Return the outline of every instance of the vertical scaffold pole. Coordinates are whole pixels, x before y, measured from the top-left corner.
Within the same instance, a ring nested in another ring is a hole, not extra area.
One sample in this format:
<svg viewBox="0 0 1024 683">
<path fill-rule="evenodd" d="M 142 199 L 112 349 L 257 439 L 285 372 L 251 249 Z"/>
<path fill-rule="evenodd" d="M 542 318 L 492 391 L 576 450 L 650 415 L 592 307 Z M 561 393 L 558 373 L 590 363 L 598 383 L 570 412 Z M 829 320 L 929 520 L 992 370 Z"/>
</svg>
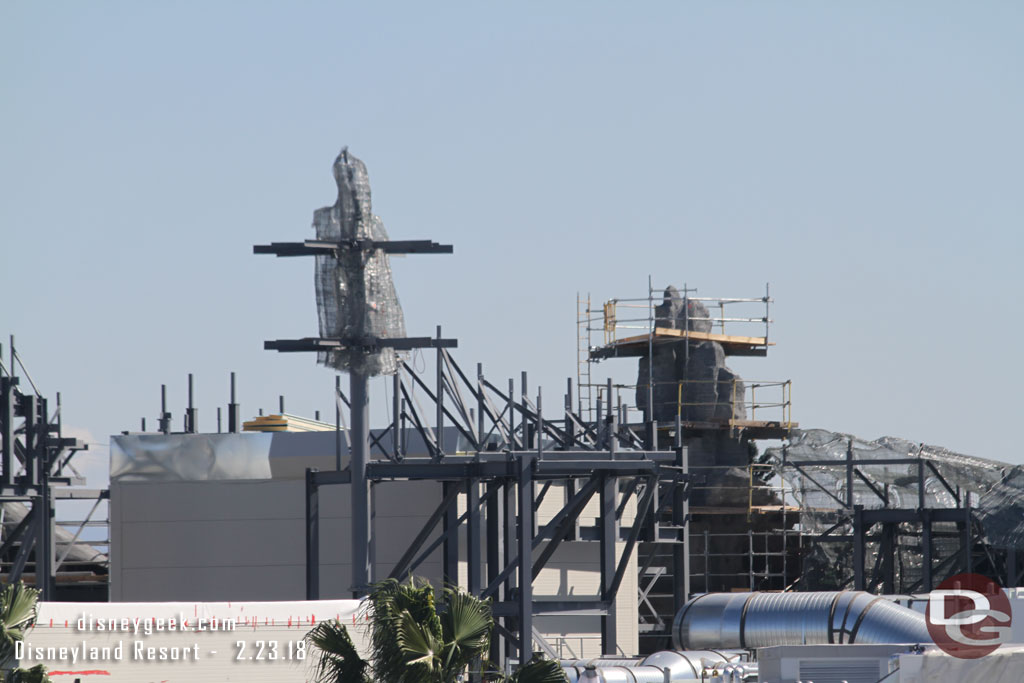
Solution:
<svg viewBox="0 0 1024 683">
<path fill-rule="evenodd" d="M 688 458 L 688 451 L 683 439 L 680 414 L 676 413 L 675 440 L 676 466 L 680 468 L 685 480 L 677 483 L 673 493 L 673 507 L 672 512 L 673 526 L 682 528 L 681 543 L 673 544 L 673 589 L 674 613 L 678 613 L 689 598 L 690 592 L 690 540 L 689 535 Z"/>
</svg>

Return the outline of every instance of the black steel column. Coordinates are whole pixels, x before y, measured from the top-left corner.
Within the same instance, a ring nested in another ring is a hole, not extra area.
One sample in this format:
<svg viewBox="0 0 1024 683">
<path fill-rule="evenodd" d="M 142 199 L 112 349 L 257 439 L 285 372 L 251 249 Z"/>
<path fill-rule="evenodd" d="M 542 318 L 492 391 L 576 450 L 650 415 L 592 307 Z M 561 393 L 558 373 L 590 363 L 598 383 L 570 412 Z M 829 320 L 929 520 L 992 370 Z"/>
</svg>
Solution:
<svg viewBox="0 0 1024 683">
<path fill-rule="evenodd" d="M 519 461 L 517 534 L 518 548 L 518 613 L 520 644 L 520 661 L 525 663 L 532 657 L 532 631 L 533 627 L 532 614 L 532 546 L 534 522 L 532 470 L 535 456 L 522 454 Z"/>
<path fill-rule="evenodd" d="M 482 570 L 481 545 L 481 518 L 479 484 L 477 480 L 471 479 L 466 482 L 466 502 L 468 514 L 466 527 L 467 533 L 466 549 L 468 574 L 467 579 L 467 589 L 470 594 L 477 595 L 481 589 Z"/>
<path fill-rule="evenodd" d="M 54 509 L 48 475 L 44 470 L 40 490 L 40 496 L 34 499 L 39 507 L 40 514 L 35 518 L 38 525 L 36 540 L 36 587 L 41 590 L 41 600 L 46 601 L 55 601 L 54 561 L 55 557 Z"/>
<path fill-rule="evenodd" d="M 352 587 L 353 597 L 362 597 L 368 593 L 371 579 L 370 555 L 371 522 L 370 493 L 366 470 L 370 447 L 369 440 L 369 415 L 368 378 L 365 369 L 350 369 L 351 423 L 351 455 L 350 460 L 351 482 L 352 566 Z"/>
<path fill-rule="evenodd" d="M 2 468 L 0 484 L 4 486 L 12 486 L 14 477 L 14 406 L 15 400 L 14 393 L 17 380 L 12 376 L 6 377 L 0 377 L 0 431 L 0 438 L 2 438 Z"/>
<path fill-rule="evenodd" d="M 445 450 L 445 441 L 443 433 L 444 425 L 444 383 L 443 360 L 443 349 L 438 345 L 436 353 L 436 413 L 435 417 L 436 423 L 436 430 L 437 458 L 443 458 Z M 442 333 L 440 324 L 436 328 L 437 341 L 440 341 Z M 457 584 L 457 581 L 452 584 Z"/>
<path fill-rule="evenodd" d="M 845 462 L 846 462 L 846 480 L 847 502 L 847 507 L 852 508 L 855 502 L 854 495 L 854 486 L 853 481 L 854 475 L 852 438 L 848 443 Z"/>
<path fill-rule="evenodd" d="M 315 482 L 316 469 L 307 468 L 305 472 L 306 496 L 305 514 L 306 528 L 305 546 L 306 554 L 306 600 L 319 600 L 319 521 L 318 488 Z"/>
<path fill-rule="evenodd" d="M 447 508 L 442 521 L 442 530 L 446 535 L 442 548 L 442 577 L 445 585 L 454 586 L 459 586 L 459 560 L 458 525 L 459 515 L 457 503 Z M 446 498 L 452 487 L 459 488 L 459 482 L 442 482 L 442 495 Z M 451 534 L 447 533 L 451 528 Z"/>
<path fill-rule="evenodd" d="M 879 550 L 881 555 L 882 573 L 882 592 L 890 595 L 896 592 L 895 583 L 895 525 L 890 523 L 884 523 L 882 526 L 882 536 Z"/>
<path fill-rule="evenodd" d="M 501 482 L 497 479 L 486 483 L 486 490 L 490 494 L 486 506 L 486 545 L 487 585 L 493 583 L 504 566 L 504 525 L 502 519 L 503 505 L 498 490 L 501 486 Z M 491 640 L 490 658 L 492 662 L 501 663 L 505 657 L 504 639 L 495 635 Z M 505 600 L 504 586 L 499 586 L 494 597 L 496 603 Z"/>
<path fill-rule="evenodd" d="M 853 507 L 854 512 L 853 519 L 853 538 L 854 590 L 865 590 L 864 562 L 865 550 L 865 536 L 866 530 L 864 527 L 863 515 L 864 509 L 860 504 Z"/>
<path fill-rule="evenodd" d="M 342 438 L 341 425 L 342 396 L 340 375 L 335 375 L 335 394 L 334 399 L 336 411 L 335 430 L 335 467 L 336 471 L 342 471 L 342 453 L 341 442 Z"/>
<path fill-rule="evenodd" d="M 970 492 L 965 492 L 964 505 L 964 521 L 962 525 L 963 535 L 963 545 L 965 565 L 965 573 L 973 573 L 973 532 L 972 525 L 971 496 Z"/>
<path fill-rule="evenodd" d="M 36 419 L 38 408 L 37 397 L 32 394 L 26 394 L 22 396 L 23 412 L 25 423 L 24 441 L 26 462 L 24 463 L 28 484 L 32 486 L 39 486 L 41 482 L 41 470 L 42 464 L 37 455 L 37 444 L 38 434 L 36 426 Z"/>
<path fill-rule="evenodd" d="M 401 391 L 401 371 L 397 369 L 392 379 L 393 389 L 392 394 L 392 456 L 397 462 L 403 454 L 400 449 L 401 409 L 400 399 Z"/>
<path fill-rule="evenodd" d="M 37 398 L 38 412 L 31 421 L 26 421 L 26 433 L 33 433 L 31 448 L 26 450 L 35 462 L 36 472 L 34 479 L 40 487 L 40 495 L 38 499 L 41 514 L 37 517 L 38 529 L 36 539 L 36 586 L 42 590 L 41 599 L 45 601 L 55 600 L 55 582 L 54 578 L 55 560 L 54 506 L 49 482 L 50 472 L 50 452 L 47 446 L 48 432 L 48 401 L 44 398 Z"/>
<path fill-rule="evenodd" d="M 563 446 L 566 450 L 573 448 L 576 440 L 576 426 L 575 422 L 571 417 L 573 402 L 572 379 L 567 377 L 567 388 L 565 396 L 565 410 L 564 428 L 566 436 Z"/>
<path fill-rule="evenodd" d="M 611 591 L 616 570 L 616 546 L 618 527 L 615 515 L 616 509 L 617 477 L 603 474 L 599 494 L 600 515 L 598 521 L 600 532 L 600 554 L 601 600 L 612 600 Z M 608 607 L 607 614 L 601 617 L 601 631 L 602 655 L 617 655 L 617 629 L 615 604 L 613 600 Z"/>
<path fill-rule="evenodd" d="M 931 510 L 926 508 L 921 510 L 922 528 L 922 587 L 923 591 L 928 592 L 932 591 L 934 587 L 933 572 L 933 563 Z"/>
</svg>

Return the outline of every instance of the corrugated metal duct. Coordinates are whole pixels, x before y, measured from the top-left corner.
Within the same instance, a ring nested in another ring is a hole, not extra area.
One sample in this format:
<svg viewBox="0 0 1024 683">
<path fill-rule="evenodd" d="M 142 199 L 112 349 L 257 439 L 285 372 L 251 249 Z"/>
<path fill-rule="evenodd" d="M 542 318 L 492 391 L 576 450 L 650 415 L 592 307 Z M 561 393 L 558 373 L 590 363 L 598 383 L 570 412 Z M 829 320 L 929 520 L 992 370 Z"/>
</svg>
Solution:
<svg viewBox="0 0 1024 683">
<path fill-rule="evenodd" d="M 865 592 L 842 591 L 837 592 L 781 593 L 713 593 L 692 598 L 676 616 L 672 628 L 674 644 L 678 649 L 699 648 L 756 648 L 780 645 L 849 643 L 885 644 L 898 643 L 932 643 L 923 615 L 885 599 Z"/>
</svg>

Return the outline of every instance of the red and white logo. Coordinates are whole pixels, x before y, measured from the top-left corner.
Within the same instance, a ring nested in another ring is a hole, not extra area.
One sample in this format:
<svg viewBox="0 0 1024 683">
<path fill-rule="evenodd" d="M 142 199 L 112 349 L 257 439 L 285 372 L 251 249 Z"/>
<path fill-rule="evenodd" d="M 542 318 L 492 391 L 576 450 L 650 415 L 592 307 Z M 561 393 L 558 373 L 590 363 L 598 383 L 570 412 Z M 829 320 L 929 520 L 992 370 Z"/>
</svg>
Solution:
<svg viewBox="0 0 1024 683">
<path fill-rule="evenodd" d="M 976 659 L 991 653 L 1010 638 L 1012 613 L 1010 602 L 1000 585 L 987 577 L 975 574 L 959 574 L 946 579 L 930 595 L 926 613 L 927 628 L 935 643 L 948 654 L 962 659 Z"/>
</svg>

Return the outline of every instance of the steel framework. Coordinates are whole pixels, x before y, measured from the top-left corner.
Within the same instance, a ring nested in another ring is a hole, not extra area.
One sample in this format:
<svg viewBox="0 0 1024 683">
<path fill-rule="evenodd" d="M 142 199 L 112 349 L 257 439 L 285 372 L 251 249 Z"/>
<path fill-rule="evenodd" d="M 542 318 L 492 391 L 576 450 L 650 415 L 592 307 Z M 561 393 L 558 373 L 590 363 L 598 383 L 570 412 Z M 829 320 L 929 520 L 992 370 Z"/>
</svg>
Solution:
<svg viewBox="0 0 1024 683">
<path fill-rule="evenodd" d="M 69 557 L 85 527 L 90 525 L 100 502 L 109 498 L 109 490 L 78 488 L 86 483 L 75 470 L 72 460 L 76 454 L 89 448 L 81 440 L 63 436 L 60 392 L 56 396 L 56 410 L 50 414 L 48 400 L 40 393 L 17 352 L 12 335 L 9 348 L 9 365 L 5 365 L 0 355 L 0 493 L 0 507 L 6 512 L 5 503 L 27 503 L 31 508 L 0 545 L 0 561 L 12 556 L 9 564 L 4 562 L 4 582 L 13 583 L 23 579 L 27 565 L 34 564 L 34 581 L 44 600 L 54 600 L 57 596 L 57 577 L 60 569 L 77 563 Z M 95 500 L 94 505 L 71 539 L 59 541 L 55 517 L 55 505 L 58 500 Z M 22 379 L 26 380 L 30 391 L 22 391 Z M 22 369 L 22 378 L 15 373 L 18 367 Z"/>
<path fill-rule="evenodd" d="M 999 561 L 981 540 L 969 492 L 951 485 L 931 461 L 924 458 L 856 458 L 851 440 L 848 445 L 845 459 L 788 459 L 786 446 L 782 448 L 781 473 L 793 472 L 834 502 L 834 524 L 822 533 L 807 536 L 805 542 L 809 546 L 825 543 L 844 543 L 850 546 L 852 558 L 852 586 L 855 590 L 880 591 L 888 594 L 932 591 L 937 584 L 936 575 L 948 576 L 958 570 L 969 573 L 976 570 L 975 548 L 982 547 L 987 574 L 1005 576 L 1008 586 L 1018 585 L 1017 551 L 1008 549 Z M 917 507 L 892 507 L 888 487 L 881 488 L 865 474 L 866 468 L 880 466 L 909 466 L 916 474 Z M 897 549 L 899 536 L 912 536 L 919 540 L 921 562 L 920 577 L 911 582 L 897 580 Z M 955 508 L 938 508 L 926 505 L 926 479 L 932 477 L 954 498 Z M 815 478 L 815 468 L 842 468 L 845 483 L 840 491 L 832 491 Z M 856 503 L 855 483 L 864 485 L 882 507 L 870 507 Z M 957 550 L 944 556 L 936 550 L 934 540 L 942 535 L 956 539 Z M 867 568 L 869 542 L 877 546 L 872 567 Z M 951 533 L 934 529 L 943 523 L 955 526 L 956 531 Z"/>
<path fill-rule="evenodd" d="M 479 364 L 474 382 L 447 351 L 457 343 L 442 338 L 440 327 L 435 338 L 400 339 L 306 339 L 267 341 L 264 348 L 281 351 L 318 351 L 327 348 L 436 348 L 436 375 L 433 389 L 405 363 L 394 377 L 392 420 L 386 431 L 371 437 L 366 376 L 350 372 L 350 399 L 338 390 L 339 410 L 345 402 L 351 415 L 349 466 L 342 469 L 339 449 L 335 471 L 306 471 L 306 590 L 309 600 L 319 596 L 319 488 L 339 484 L 351 485 L 352 521 L 353 595 L 364 596 L 375 577 L 371 563 L 373 535 L 369 497 L 370 485 L 396 480 L 432 480 L 442 482 L 443 498 L 392 571 L 392 578 L 405 578 L 438 547 L 442 548 L 442 573 L 447 584 L 458 584 L 459 527 L 466 527 L 467 591 L 492 600 L 500 639 L 495 639 L 491 658 L 498 662 L 514 651 L 523 661 L 532 655 L 534 640 L 546 647 L 533 625 L 534 614 L 600 614 L 602 652 L 617 653 L 614 603 L 635 547 L 640 539 L 676 542 L 681 550 L 674 554 L 675 604 L 681 608 L 690 593 L 687 544 L 689 474 L 681 424 L 676 420 L 672 449 L 658 449 L 658 424 L 621 425 L 611 403 L 612 385 L 608 382 L 605 406 L 598 397 L 595 421 L 584 421 L 573 408 L 572 379 L 567 380 L 563 414 L 557 421 L 544 418 L 541 390 L 530 400 L 526 372 L 522 374 L 518 398 L 511 378 L 505 391 L 489 382 Z M 562 542 L 568 539 L 599 543 L 601 592 L 593 600 L 535 601 L 532 583 Z M 537 509 L 554 482 L 566 482 L 567 502 L 544 526 L 537 525 Z M 430 457 L 406 457 L 403 435 L 411 428 L 422 435 Z M 447 422 L 471 444 L 471 453 L 457 453 L 443 441 Z M 254 253 L 274 253 L 282 257 L 316 252 L 292 245 L 255 246 Z M 580 527 L 580 514 L 595 495 L 600 507 L 595 528 Z M 415 386 L 435 405 L 432 427 L 411 395 Z M 632 524 L 623 523 L 623 512 L 634 497 L 638 508 Z M 661 529 L 658 520 L 670 504 L 673 524 Z M 438 253 L 452 248 L 428 242 L 411 242 Z M 458 515 L 457 498 L 465 496 L 465 513 Z M 440 523 L 442 534 L 427 544 Z M 625 541 L 622 552 L 616 553 L 616 543 Z M 390 433 L 390 449 L 382 439 Z"/>
</svg>

